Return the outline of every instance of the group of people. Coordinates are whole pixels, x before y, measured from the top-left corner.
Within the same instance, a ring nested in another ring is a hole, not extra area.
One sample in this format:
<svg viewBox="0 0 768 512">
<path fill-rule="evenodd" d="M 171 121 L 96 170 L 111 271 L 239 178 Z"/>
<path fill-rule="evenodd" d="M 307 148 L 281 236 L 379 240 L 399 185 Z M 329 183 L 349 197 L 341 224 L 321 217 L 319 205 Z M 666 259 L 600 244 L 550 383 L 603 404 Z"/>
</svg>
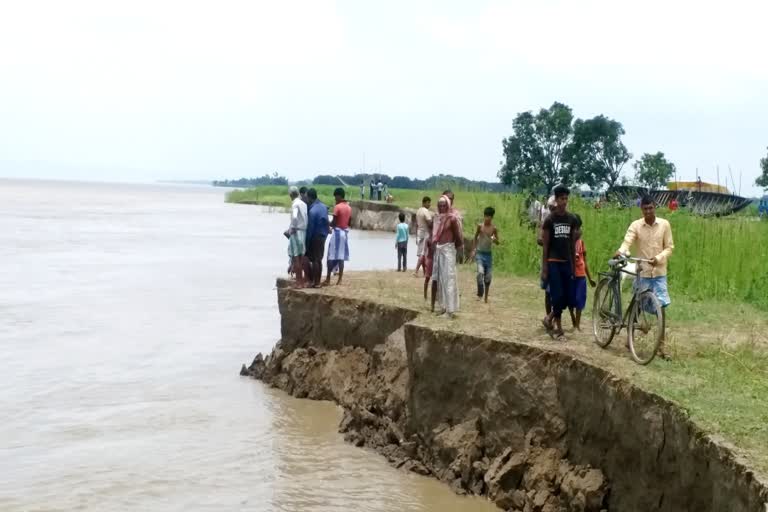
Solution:
<svg viewBox="0 0 768 512">
<path fill-rule="evenodd" d="M 545 291 L 545 306 L 546 314 L 542 320 L 543 327 L 555 338 L 565 339 L 561 320 L 563 311 L 569 309 L 574 327 L 579 329 L 581 313 L 585 306 L 587 295 L 587 281 L 594 287 L 595 283 L 591 276 L 586 259 L 587 252 L 582 237 L 583 228 L 581 218 L 568 210 L 569 189 L 562 185 L 557 185 L 547 203 L 548 212 L 541 223 L 538 232 L 538 241 L 542 248 L 541 286 Z M 666 309 L 671 304 L 667 282 L 667 263 L 674 249 L 674 245 L 670 223 L 666 220 L 656 216 L 656 204 L 649 195 L 639 199 L 643 217 L 631 223 L 619 248 L 613 257 L 628 256 L 633 247 L 637 257 L 650 262 L 638 269 L 635 285 L 639 288 L 652 290 L 662 306 L 662 318 L 665 325 Z M 667 358 L 662 339 L 659 354 Z"/>
<path fill-rule="evenodd" d="M 583 224 L 579 215 L 568 211 L 570 191 L 565 185 L 557 185 L 543 207 L 535 200 L 530 205 L 530 213 L 541 249 L 541 267 L 540 284 L 545 293 L 545 315 L 541 322 L 552 338 L 564 340 L 562 315 L 565 310 L 569 311 L 574 328 L 580 329 L 581 314 L 586 305 L 588 285 L 595 286 L 587 261 L 587 249 L 582 238 Z M 344 188 L 334 190 L 335 205 L 329 222 L 328 209 L 317 197 L 317 192 L 313 189 L 291 187 L 292 206 L 290 228 L 284 233 L 288 238 L 292 269 L 296 276 L 298 286 L 320 286 L 325 243 L 329 236 L 326 284 L 330 284 L 331 272 L 338 272 L 337 284 L 341 284 L 345 261 L 349 260 L 348 235 L 352 211 L 345 199 Z M 457 266 L 464 253 L 462 216 L 455 206 L 455 196 L 451 190 L 445 190 L 437 201 L 437 213 L 431 210 L 431 197 L 424 197 L 416 216 L 417 263 L 414 275 L 418 276 L 421 268 L 424 273 L 423 299 L 427 300 L 431 284 L 431 310 L 439 314 L 454 318 L 460 306 Z M 670 303 L 667 282 L 667 264 L 674 248 L 671 227 L 668 221 L 657 217 L 654 200 L 646 195 L 639 200 L 644 217 L 631 223 L 615 256 L 627 256 L 633 247 L 637 256 L 650 262 L 638 270 L 636 286 L 653 290 L 664 309 L 663 318 Z M 470 257 L 477 265 L 477 299 L 487 302 L 493 274 L 493 246 L 500 244 L 499 233 L 493 222 L 495 211 L 492 206 L 484 209 L 484 220 L 476 226 Z M 397 271 L 407 271 L 407 252 L 410 226 L 401 212 L 396 230 Z M 666 356 L 662 342 L 661 355 Z"/>
<path fill-rule="evenodd" d="M 371 201 L 376 200 L 380 201 L 384 200 L 388 202 L 392 202 L 392 197 L 389 192 L 388 185 L 380 180 L 377 182 L 372 179 L 369 183 L 369 198 Z M 364 201 L 366 188 L 364 182 L 361 182 L 359 187 L 360 189 L 360 199 Z"/>
<path fill-rule="evenodd" d="M 418 277 L 419 268 L 424 270 L 424 299 L 427 300 L 431 283 L 431 310 L 435 312 L 436 302 L 440 307 L 437 313 L 452 318 L 456 315 L 460 306 L 457 266 L 464 248 L 462 217 L 454 205 L 455 197 L 451 190 L 445 190 L 438 200 L 436 213 L 430 210 L 432 198 L 424 197 L 416 216 L 417 263 L 414 275 Z M 399 254 L 402 249 L 402 242 L 397 242 Z M 403 260 L 403 271 L 405 271 L 405 260 Z M 398 241 L 403 237 L 398 236 Z"/>
<path fill-rule="evenodd" d="M 342 283 L 345 261 L 349 261 L 349 248 L 348 237 L 352 214 L 351 207 L 345 199 L 345 190 L 340 187 L 334 190 L 335 204 L 332 211 L 332 220 L 329 221 L 329 211 L 327 206 L 319 200 L 315 188 L 298 187 L 292 186 L 289 190 L 289 195 L 292 201 L 290 226 L 284 233 L 289 242 L 288 251 L 290 261 L 288 270 L 295 276 L 297 287 L 320 287 L 323 269 L 323 261 L 327 239 L 330 238 L 328 245 L 326 285 L 330 284 L 332 272 L 338 274 L 337 285 Z"/>
</svg>

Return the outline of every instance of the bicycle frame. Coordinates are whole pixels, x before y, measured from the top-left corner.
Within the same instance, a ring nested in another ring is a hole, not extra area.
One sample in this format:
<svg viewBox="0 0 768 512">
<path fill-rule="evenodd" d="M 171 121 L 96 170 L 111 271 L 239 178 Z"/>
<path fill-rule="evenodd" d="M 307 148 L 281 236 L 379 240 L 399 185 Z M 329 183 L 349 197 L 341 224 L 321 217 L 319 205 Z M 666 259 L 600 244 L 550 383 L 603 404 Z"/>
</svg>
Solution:
<svg viewBox="0 0 768 512">
<path fill-rule="evenodd" d="M 620 274 L 622 273 L 633 276 L 636 280 L 640 270 L 636 272 L 631 272 L 622 267 L 617 267 L 608 272 L 599 272 L 600 276 L 609 278 L 611 287 L 615 298 L 615 303 L 613 307 L 615 318 L 613 323 L 616 329 L 616 334 L 619 334 L 623 328 L 628 327 L 628 319 L 632 310 L 635 305 L 638 296 L 651 288 L 638 289 L 636 282 L 633 286 L 633 292 L 629 303 L 627 307 L 626 312 L 622 313 L 622 305 L 621 282 Z"/>
</svg>

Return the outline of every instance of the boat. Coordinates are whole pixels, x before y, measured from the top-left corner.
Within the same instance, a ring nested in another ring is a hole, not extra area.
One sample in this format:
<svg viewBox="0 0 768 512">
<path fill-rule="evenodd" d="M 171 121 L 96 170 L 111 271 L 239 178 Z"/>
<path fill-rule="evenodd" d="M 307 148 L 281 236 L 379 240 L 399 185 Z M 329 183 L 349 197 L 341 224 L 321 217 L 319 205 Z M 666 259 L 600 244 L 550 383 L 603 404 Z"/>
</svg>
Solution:
<svg viewBox="0 0 768 512">
<path fill-rule="evenodd" d="M 609 195 L 615 201 L 625 207 L 635 206 L 638 198 L 644 195 L 650 195 L 658 205 L 666 206 L 675 198 L 679 205 L 695 214 L 705 216 L 722 216 L 735 213 L 747 207 L 752 203 L 752 199 L 742 197 L 730 193 L 726 187 L 697 180 L 693 182 L 669 182 L 666 189 L 656 189 L 650 190 L 644 187 L 630 186 L 618 186 L 613 188 Z"/>
</svg>

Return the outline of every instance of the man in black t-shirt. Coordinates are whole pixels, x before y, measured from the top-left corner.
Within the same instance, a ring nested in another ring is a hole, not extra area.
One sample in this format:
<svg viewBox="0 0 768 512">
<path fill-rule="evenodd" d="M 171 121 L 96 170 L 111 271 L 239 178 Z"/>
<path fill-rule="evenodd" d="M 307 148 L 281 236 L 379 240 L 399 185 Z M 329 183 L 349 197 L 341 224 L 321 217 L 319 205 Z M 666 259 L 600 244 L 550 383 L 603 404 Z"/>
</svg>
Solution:
<svg viewBox="0 0 768 512">
<path fill-rule="evenodd" d="M 542 231 L 543 251 L 541 280 L 548 285 L 552 306 L 552 311 L 542 321 L 548 333 L 559 338 L 563 337 L 561 318 L 562 313 L 569 305 L 571 287 L 573 283 L 575 255 L 575 243 L 574 232 L 577 222 L 575 216 L 566 210 L 570 191 L 565 185 L 557 185 L 553 191 L 556 199 L 556 208 L 542 224 Z"/>
</svg>

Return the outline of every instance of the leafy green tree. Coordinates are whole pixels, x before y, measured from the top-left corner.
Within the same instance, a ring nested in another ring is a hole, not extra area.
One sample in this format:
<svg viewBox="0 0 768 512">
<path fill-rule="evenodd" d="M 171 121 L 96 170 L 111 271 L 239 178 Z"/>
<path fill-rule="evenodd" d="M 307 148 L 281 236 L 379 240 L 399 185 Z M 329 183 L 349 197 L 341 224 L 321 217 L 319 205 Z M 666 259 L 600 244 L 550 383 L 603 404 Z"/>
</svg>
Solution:
<svg viewBox="0 0 768 512">
<path fill-rule="evenodd" d="M 757 178 L 755 183 L 756 185 L 765 189 L 768 189 L 768 155 L 761 159 L 760 163 L 762 174 Z"/>
<path fill-rule="evenodd" d="M 638 183 L 651 189 L 655 189 L 663 187 L 675 173 L 675 165 L 667 160 L 662 152 L 658 152 L 654 154 L 644 153 L 640 159 L 633 164 L 636 171 L 635 178 Z"/>
<path fill-rule="evenodd" d="M 558 183 L 567 183 L 571 181 L 563 164 L 563 156 L 573 137 L 573 116 L 571 108 L 555 101 L 549 109 L 541 109 L 535 116 L 531 111 L 519 113 L 513 121 L 513 135 L 502 141 L 505 161 L 498 174 L 501 181 L 506 185 L 515 185 L 524 189 L 531 189 L 543 186 L 549 190 Z"/>
<path fill-rule="evenodd" d="M 566 149 L 565 158 L 568 172 L 573 178 L 575 182 L 584 184 L 592 188 L 597 188 L 605 184 L 609 191 L 621 181 L 623 167 L 633 157 L 621 140 L 621 136 L 625 134 L 622 123 L 600 115 L 591 119 L 585 120 L 577 119 L 574 123 L 573 143 Z"/>
</svg>

